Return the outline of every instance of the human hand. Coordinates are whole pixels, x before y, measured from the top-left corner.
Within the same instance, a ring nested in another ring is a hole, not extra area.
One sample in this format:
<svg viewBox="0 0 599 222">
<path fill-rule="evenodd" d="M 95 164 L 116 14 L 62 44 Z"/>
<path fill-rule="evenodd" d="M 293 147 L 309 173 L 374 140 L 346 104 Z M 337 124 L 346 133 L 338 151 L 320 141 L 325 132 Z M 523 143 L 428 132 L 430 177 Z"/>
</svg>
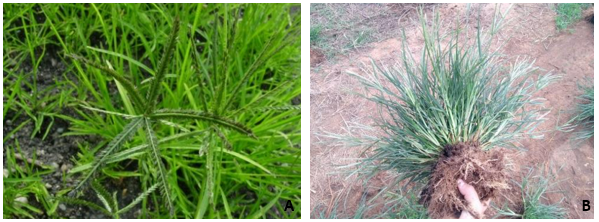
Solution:
<svg viewBox="0 0 599 222">
<path fill-rule="evenodd" d="M 487 209 L 490 203 L 490 200 L 485 201 L 481 202 L 477 193 L 473 186 L 466 183 L 462 180 L 458 178 L 458 188 L 460 192 L 464 197 L 466 201 L 469 208 L 474 212 L 471 212 L 477 215 L 472 215 L 469 211 L 465 210 L 462 211 L 459 219 L 469 219 L 482 218 L 486 209 Z"/>
</svg>

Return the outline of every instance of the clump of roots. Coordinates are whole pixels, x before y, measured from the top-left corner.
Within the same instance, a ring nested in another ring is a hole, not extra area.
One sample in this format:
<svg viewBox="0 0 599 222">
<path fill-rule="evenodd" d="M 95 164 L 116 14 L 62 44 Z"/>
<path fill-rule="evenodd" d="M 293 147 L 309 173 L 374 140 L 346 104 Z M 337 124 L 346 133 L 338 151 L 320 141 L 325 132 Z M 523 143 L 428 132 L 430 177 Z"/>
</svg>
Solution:
<svg viewBox="0 0 599 222">
<path fill-rule="evenodd" d="M 424 206 L 428 208 L 429 215 L 434 218 L 458 217 L 462 210 L 468 210 L 475 218 L 480 218 L 484 215 L 478 215 L 469 208 L 457 186 L 457 180 L 461 179 L 474 187 L 482 202 L 496 197 L 502 189 L 508 188 L 507 181 L 507 177 L 504 172 L 503 157 L 503 153 L 496 150 L 483 151 L 477 144 L 467 143 L 458 143 L 458 144 L 446 146 L 442 155 L 434 167 L 429 181 L 421 193 L 421 201 Z"/>
</svg>

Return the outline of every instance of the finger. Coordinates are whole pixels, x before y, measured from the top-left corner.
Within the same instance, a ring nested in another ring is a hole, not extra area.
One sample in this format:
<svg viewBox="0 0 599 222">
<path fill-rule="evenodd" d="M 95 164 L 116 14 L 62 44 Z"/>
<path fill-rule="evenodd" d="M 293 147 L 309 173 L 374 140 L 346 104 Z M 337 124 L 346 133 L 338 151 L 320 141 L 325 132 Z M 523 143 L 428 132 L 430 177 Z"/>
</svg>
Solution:
<svg viewBox="0 0 599 222">
<path fill-rule="evenodd" d="M 475 190 L 474 187 L 464 182 L 463 180 L 459 179 L 458 180 L 458 188 L 460 192 L 464 197 L 465 200 L 469 203 L 475 203 L 479 205 L 481 204 L 479 199 L 478 195 Z"/>
<path fill-rule="evenodd" d="M 460 192 L 464 197 L 464 198 L 470 207 L 471 208 L 476 212 L 473 213 L 477 213 L 481 215 L 482 215 L 486 209 L 480 201 L 480 200 L 477 193 L 473 186 L 470 185 L 466 183 L 462 180 L 458 178 L 458 188 Z"/>
</svg>

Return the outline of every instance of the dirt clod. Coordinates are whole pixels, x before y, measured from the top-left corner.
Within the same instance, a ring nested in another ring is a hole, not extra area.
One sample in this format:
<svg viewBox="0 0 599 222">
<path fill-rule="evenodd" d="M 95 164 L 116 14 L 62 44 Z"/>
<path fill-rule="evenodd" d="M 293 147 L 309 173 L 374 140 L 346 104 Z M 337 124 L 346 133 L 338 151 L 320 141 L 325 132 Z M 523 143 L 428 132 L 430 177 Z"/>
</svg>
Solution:
<svg viewBox="0 0 599 222">
<path fill-rule="evenodd" d="M 325 60 L 325 57 L 323 53 L 316 49 L 310 49 L 310 61 L 311 67 L 315 67 L 316 66 Z"/>
<path fill-rule="evenodd" d="M 484 215 L 478 215 L 469 208 L 457 186 L 457 180 L 460 179 L 473 186 L 482 201 L 492 199 L 497 196 L 502 189 L 508 188 L 507 177 L 504 171 L 503 154 L 497 150 L 483 151 L 477 144 L 459 143 L 458 144 L 446 146 L 443 153 L 433 169 L 430 179 L 421 194 L 421 202 L 427 207 L 431 217 L 436 218 L 458 217 L 462 210 L 467 210 L 474 216 L 479 218 Z"/>
</svg>

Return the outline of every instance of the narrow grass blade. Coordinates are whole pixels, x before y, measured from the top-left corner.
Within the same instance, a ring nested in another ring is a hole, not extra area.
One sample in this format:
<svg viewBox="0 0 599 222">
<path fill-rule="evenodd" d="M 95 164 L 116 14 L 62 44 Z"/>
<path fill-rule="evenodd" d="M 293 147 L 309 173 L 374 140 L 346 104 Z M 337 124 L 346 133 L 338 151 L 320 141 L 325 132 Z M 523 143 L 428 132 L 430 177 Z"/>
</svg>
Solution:
<svg viewBox="0 0 599 222">
<path fill-rule="evenodd" d="M 113 216 L 111 212 L 108 211 L 102 207 L 94 203 L 88 201 L 77 199 L 65 197 L 56 197 L 55 200 L 57 200 L 61 202 L 73 205 L 85 206 L 89 208 L 100 212 L 108 216 Z"/>
<path fill-rule="evenodd" d="M 132 83 L 124 77 L 115 71 L 105 66 L 99 64 L 77 55 L 71 54 L 70 54 L 66 56 L 68 56 L 74 59 L 82 62 L 88 66 L 90 66 L 99 69 L 103 71 L 111 77 L 115 79 L 122 84 L 125 89 L 129 94 L 132 98 L 134 103 L 138 104 L 138 106 L 143 106 L 144 104 L 141 96 Z"/>
<path fill-rule="evenodd" d="M 91 46 L 87 46 L 87 48 L 92 50 L 107 54 L 118 57 L 124 59 L 133 64 L 134 64 L 150 73 L 150 74 L 154 75 L 155 74 L 154 70 L 153 70 L 139 61 L 136 60 L 128 56 L 122 54 L 102 49 L 96 48 Z"/>
<path fill-rule="evenodd" d="M 260 164 L 258 163 L 246 156 L 236 152 L 224 149 L 221 148 L 220 151 L 236 157 L 241 159 L 257 167 L 267 173 L 275 177 L 277 176 Z"/>
<path fill-rule="evenodd" d="M 116 112 L 108 111 L 91 107 L 84 105 L 79 105 L 82 107 L 89 110 L 94 111 L 95 111 L 107 114 L 115 115 L 123 117 L 128 119 L 140 117 L 138 116 L 132 115 Z"/>
<path fill-rule="evenodd" d="M 257 219 L 264 215 L 267 211 L 270 211 L 270 209 L 273 205 L 279 201 L 279 199 L 282 193 L 282 191 L 280 191 L 274 199 L 273 197 L 273 200 L 269 202 L 266 206 L 262 207 L 261 207 L 260 211 L 257 212 L 250 217 L 248 218 Z"/>
<path fill-rule="evenodd" d="M 165 75 L 167 64 L 172 58 L 171 57 L 175 48 L 176 39 L 178 34 L 179 28 L 179 17 L 176 17 L 174 20 L 172 29 L 168 41 L 157 70 L 155 75 L 147 97 L 148 104 L 147 105 L 145 111 L 146 114 L 152 113 L 156 104 L 156 98 L 157 98 L 160 85 Z"/>
<path fill-rule="evenodd" d="M 160 151 L 158 146 L 158 142 L 155 136 L 155 134 L 151 126 L 151 122 L 149 118 L 143 118 L 149 147 L 149 154 L 155 165 L 158 169 L 158 176 L 161 193 L 171 216 L 174 216 L 174 209 L 171 195 L 170 190 L 168 187 L 167 175 L 165 167 L 161 159 Z"/>
<path fill-rule="evenodd" d="M 123 131 L 114 138 L 108 145 L 97 157 L 92 166 L 90 171 L 75 188 L 73 191 L 76 191 L 82 187 L 95 173 L 100 167 L 107 162 L 108 158 L 113 151 L 118 149 L 118 148 L 132 137 L 140 126 L 142 122 L 142 118 L 135 118 L 128 124 L 124 127 Z"/>
<path fill-rule="evenodd" d="M 126 212 L 130 210 L 136 205 L 138 204 L 153 192 L 158 188 L 160 184 L 154 184 L 154 185 L 149 188 L 149 189 L 145 191 L 135 199 L 135 200 L 125 207 L 119 210 L 116 214 L 121 214 Z"/>
<path fill-rule="evenodd" d="M 101 185 L 95 180 L 91 183 L 93 190 L 96 192 L 97 196 L 101 201 L 109 212 L 114 213 L 118 208 L 114 199 L 105 188 Z"/>
<path fill-rule="evenodd" d="M 190 110 L 158 110 L 149 117 L 155 119 L 173 118 L 174 119 L 192 119 L 211 122 L 237 131 L 241 133 L 245 134 L 253 138 L 257 138 L 256 137 L 250 128 L 241 124 L 225 118 L 208 113 L 201 112 Z"/>
</svg>

